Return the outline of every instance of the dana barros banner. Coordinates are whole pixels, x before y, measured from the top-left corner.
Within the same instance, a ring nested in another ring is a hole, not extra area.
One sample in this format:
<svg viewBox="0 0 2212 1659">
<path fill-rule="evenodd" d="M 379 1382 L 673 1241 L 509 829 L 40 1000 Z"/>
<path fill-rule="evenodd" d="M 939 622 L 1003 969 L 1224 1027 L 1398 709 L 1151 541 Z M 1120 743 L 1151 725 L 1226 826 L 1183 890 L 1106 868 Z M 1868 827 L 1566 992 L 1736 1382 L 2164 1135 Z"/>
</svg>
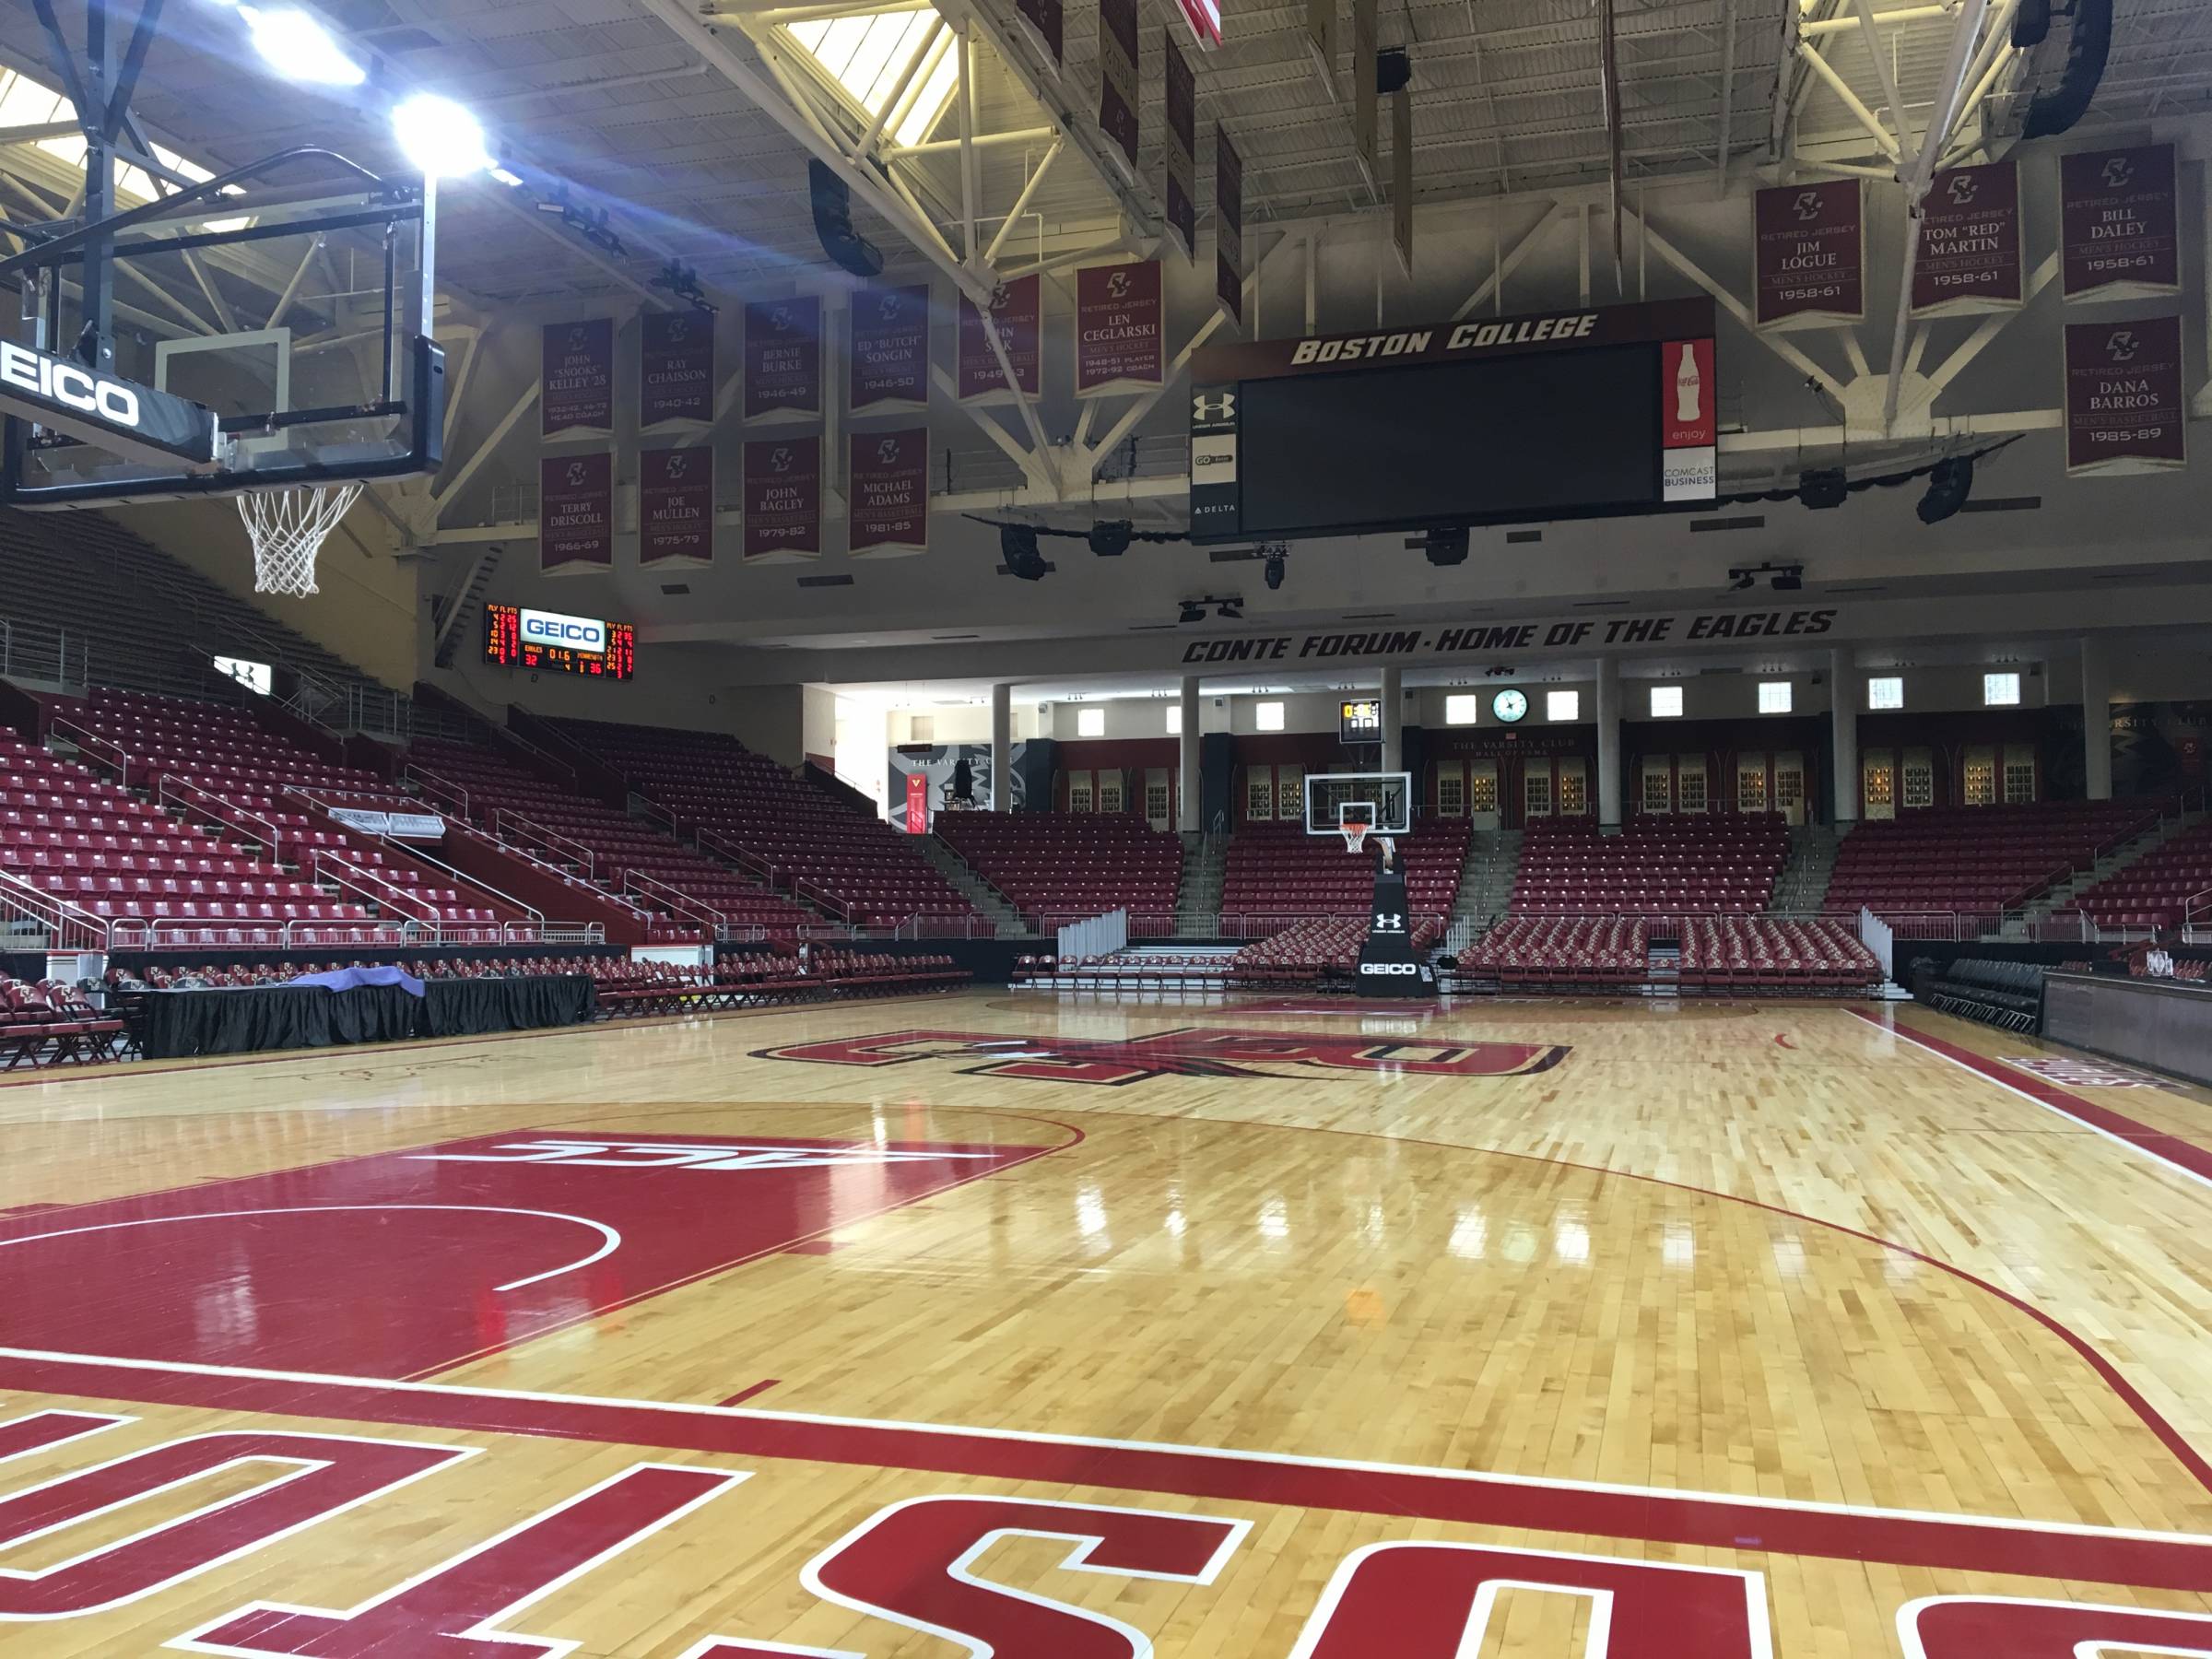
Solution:
<svg viewBox="0 0 2212 1659">
<path fill-rule="evenodd" d="M 850 318 L 849 406 L 853 414 L 924 407 L 928 396 L 930 324 L 930 291 L 926 283 L 908 286 L 865 287 L 852 295 Z"/>
<path fill-rule="evenodd" d="M 1013 395 L 990 341 L 989 328 L 996 328 L 1020 391 L 1034 397 L 1040 389 L 1041 281 L 1034 273 L 997 288 L 987 319 L 963 294 L 959 306 L 958 392 L 963 401 L 1010 400 Z"/>
<path fill-rule="evenodd" d="M 1163 147 L 1166 178 L 1165 214 L 1168 229 L 1187 260 L 1195 257 L 1195 76 L 1170 30 L 1162 29 L 1167 138 Z"/>
<path fill-rule="evenodd" d="M 1077 389 L 1078 394 L 1135 390 L 1160 385 L 1164 368 L 1164 334 L 1161 266 L 1157 260 L 1083 268 L 1077 272 Z"/>
<path fill-rule="evenodd" d="M 611 318 L 544 324 L 541 338 L 540 435 L 549 438 L 571 432 L 606 432 L 612 429 L 613 406 L 614 329 Z"/>
<path fill-rule="evenodd" d="M 1241 161 L 1224 128 L 1217 124 L 1217 142 L 1215 235 L 1217 256 L 1217 294 L 1221 304 L 1237 323 L 1242 322 L 1242 289 L 1244 274 L 1241 210 Z"/>
<path fill-rule="evenodd" d="M 819 296 L 802 296 L 746 305 L 745 312 L 744 382 L 743 409 L 745 420 L 818 418 L 821 411 L 821 311 Z"/>
<path fill-rule="evenodd" d="M 928 515 L 927 465 L 928 436 L 926 426 L 885 432 L 853 432 L 849 439 L 849 554 L 854 558 L 918 554 L 926 551 Z"/>
<path fill-rule="evenodd" d="M 821 500 L 821 440 L 811 436 L 749 441 L 744 445 L 744 465 L 742 558 L 747 562 L 774 562 L 817 557 L 820 550 Z"/>
<path fill-rule="evenodd" d="M 645 449 L 640 453 L 639 488 L 640 518 L 640 564 L 677 564 L 706 565 L 712 563 L 714 512 L 713 456 L 710 447 Z"/>
<path fill-rule="evenodd" d="M 2022 301 L 2020 203 L 2016 165 L 2008 159 L 1997 163 L 1937 171 L 1923 205 L 1919 245 L 1913 272 L 1912 311 L 1923 316 L 2013 308 Z"/>
<path fill-rule="evenodd" d="M 708 424 L 712 420 L 714 394 L 714 318 L 710 314 L 685 311 L 647 312 L 641 321 L 639 418 L 641 427 L 651 428 L 665 423 Z"/>
<path fill-rule="evenodd" d="M 2174 294 L 2181 290 L 2174 147 L 2170 144 L 2122 149 L 2077 152 L 2061 157 L 2062 276 L 2065 299 L 2120 300 Z"/>
<path fill-rule="evenodd" d="M 1100 75 L 1100 125 L 1106 135 L 1119 146 L 1134 176 L 1139 150 L 1139 16 L 1137 0 L 1098 0 L 1098 49 Z"/>
<path fill-rule="evenodd" d="M 542 572 L 548 574 L 576 574 L 612 570 L 612 455 L 602 452 L 541 456 L 539 533 Z"/>
<path fill-rule="evenodd" d="M 1864 211 L 1859 180 L 1760 189 L 1755 198 L 1756 321 L 1760 326 L 1803 326 L 1861 319 L 1864 314 Z"/>
<path fill-rule="evenodd" d="M 2069 324 L 2065 334 L 2067 471 L 2072 476 L 2170 470 L 2185 465 L 2183 364 L 2183 332 L 2179 314 L 2126 321 Z"/>
</svg>

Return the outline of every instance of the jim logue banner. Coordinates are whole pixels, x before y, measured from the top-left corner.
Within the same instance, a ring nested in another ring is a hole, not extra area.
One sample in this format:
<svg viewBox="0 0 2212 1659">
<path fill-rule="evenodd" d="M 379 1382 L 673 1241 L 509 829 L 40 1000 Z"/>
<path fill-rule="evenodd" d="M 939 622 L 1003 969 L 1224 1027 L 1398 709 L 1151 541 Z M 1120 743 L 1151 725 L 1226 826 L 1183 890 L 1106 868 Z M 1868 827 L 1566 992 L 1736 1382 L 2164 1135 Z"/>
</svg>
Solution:
<svg viewBox="0 0 2212 1659">
<path fill-rule="evenodd" d="M 1756 322 L 1761 326 L 1806 326 L 1860 320 L 1864 315 L 1865 222 L 1860 181 L 1852 179 L 1759 190 L 1755 196 Z"/>
</svg>

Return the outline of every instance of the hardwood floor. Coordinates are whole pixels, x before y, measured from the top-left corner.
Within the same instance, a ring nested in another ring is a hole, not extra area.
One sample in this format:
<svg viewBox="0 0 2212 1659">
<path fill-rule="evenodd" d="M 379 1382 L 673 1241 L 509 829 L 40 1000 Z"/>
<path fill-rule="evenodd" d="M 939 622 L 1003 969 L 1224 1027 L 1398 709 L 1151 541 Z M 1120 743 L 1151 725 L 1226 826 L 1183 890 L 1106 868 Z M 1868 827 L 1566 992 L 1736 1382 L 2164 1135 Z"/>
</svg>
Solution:
<svg viewBox="0 0 2212 1659">
<path fill-rule="evenodd" d="M 1479 1002 L 1418 1018 L 1290 999 L 1237 1005 L 1069 1000 L 1001 992 L 233 1064 L 120 1069 L 0 1088 L 0 1654 L 618 1655 L 1263 1659 L 1872 1659 L 2212 1650 L 2212 1096 L 2067 1065 L 2059 1051 L 1904 1006 Z"/>
</svg>

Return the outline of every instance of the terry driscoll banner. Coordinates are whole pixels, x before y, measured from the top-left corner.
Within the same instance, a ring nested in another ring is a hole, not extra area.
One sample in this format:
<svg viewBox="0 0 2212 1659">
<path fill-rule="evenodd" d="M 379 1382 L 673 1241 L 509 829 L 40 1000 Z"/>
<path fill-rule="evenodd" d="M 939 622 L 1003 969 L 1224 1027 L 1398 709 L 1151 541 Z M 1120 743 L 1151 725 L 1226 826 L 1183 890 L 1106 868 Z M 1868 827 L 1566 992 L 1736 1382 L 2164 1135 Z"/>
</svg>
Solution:
<svg viewBox="0 0 2212 1659">
<path fill-rule="evenodd" d="M 926 551 L 928 519 L 928 431 L 925 426 L 890 431 L 853 432 L 849 435 L 849 555 L 854 559 L 917 554 Z"/>
<path fill-rule="evenodd" d="M 581 574 L 611 571 L 613 559 L 612 498 L 612 457 L 607 452 L 541 456 L 539 536 L 542 572 L 548 574 Z"/>
</svg>

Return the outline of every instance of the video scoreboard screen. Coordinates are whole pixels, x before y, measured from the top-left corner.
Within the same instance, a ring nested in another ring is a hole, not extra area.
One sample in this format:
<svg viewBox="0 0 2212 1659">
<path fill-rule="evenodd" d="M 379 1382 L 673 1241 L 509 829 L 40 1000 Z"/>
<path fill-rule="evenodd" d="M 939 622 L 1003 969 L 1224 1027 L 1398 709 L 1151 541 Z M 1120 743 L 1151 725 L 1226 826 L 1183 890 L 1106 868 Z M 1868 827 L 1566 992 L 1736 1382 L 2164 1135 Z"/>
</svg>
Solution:
<svg viewBox="0 0 2212 1659">
<path fill-rule="evenodd" d="M 1380 700 L 1376 699 L 1347 700 L 1340 702 L 1340 741 L 1347 744 L 1374 744 L 1382 741 L 1382 712 Z"/>
<path fill-rule="evenodd" d="M 569 673 L 628 680 L 635 674 L 635 640 L 633 625 L 492 604 L 485 605 L 485 659 L 494 665 Z"/>
<path fill-rule="evenodd" d="M 1204 347 L 1194 358 L 1190 453 L 1192 534 L 1195 541 L 1406 530 L 1649 512 L 1665 505 L 1714 500 L 1718 490 L 1713 302 L 1704 298 L 1352 335 Z"/>
</svg>

